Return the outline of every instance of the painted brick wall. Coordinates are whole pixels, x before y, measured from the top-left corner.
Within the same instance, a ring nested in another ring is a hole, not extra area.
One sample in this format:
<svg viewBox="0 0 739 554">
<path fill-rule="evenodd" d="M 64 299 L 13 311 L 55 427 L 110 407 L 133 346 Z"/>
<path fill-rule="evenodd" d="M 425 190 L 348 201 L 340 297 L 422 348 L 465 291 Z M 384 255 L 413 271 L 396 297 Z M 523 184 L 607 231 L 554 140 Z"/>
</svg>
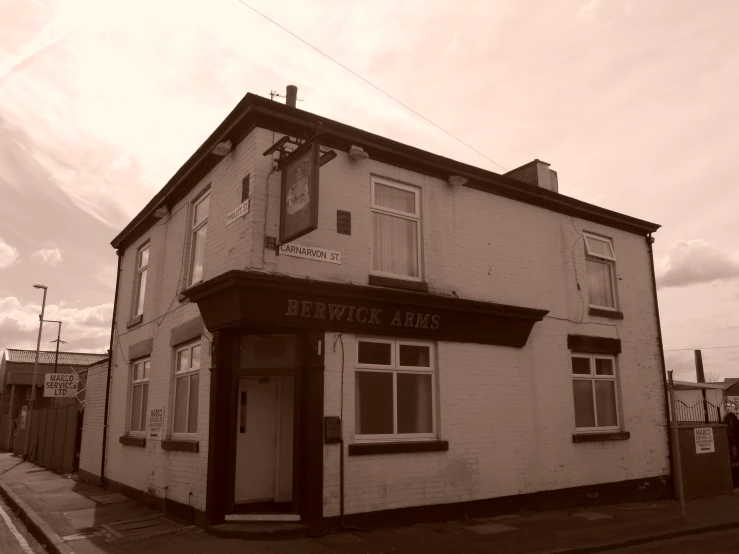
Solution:
<svg viewBox="0 0 739 554">
<path fill-rule="evenodd" d="M 207 468 L 210 367 L 210 333 L 201 338 L 201 368 L 199 376 L 198 435 L 199 453 L 162 451 L 160 441 L 148 439 L 145 448 L 119 444 L 119 438 L 127 433 L 131 397 L 129 346 L 149 338 L 154 338 L 148 396 L 148 407 L 163 407 L 165 411 L 165 436 L 171 436 L 173 421 L 174 379 L 174 348 L 170 344 L 170 332 L 174 327 L 200 316 L 197 306 L 186 301 L 180 302 L 179 297 L 188 269 L 187 254 L 190 235 L 190 216 L 192 204 L 210 185 L 211 209 L 226 201 L 228 189 L 214 184 L 227 181 L 227 175 L 234 175 L 234 168 L 221 164 L 171 210 L 169 215 L 152 227 L 123 254 L 117 310 L 117 332 L 114 338 L 114 347 L 106 476 L 114 481 L 204 510 Z M 150 260 L 142 323 L 130 328 L 126 325 L 131 316 L 137 247 L 150 240 Z M 218 219 L 210 216 L 205 252 L 213 251 L 223 255 L 224 242 Z M 206 259 L 205 274 L 208 279 L 209 263 Z"/>
<path fill-rule="evenodd" d="M 431 293 L 550 310 L 544 321 L 537 323 L 525 349 L 451 343 L 438 343 L 439 434 L 451 444 L 448 452 L 356 457 L 346 457 L 346 513 L 477 499 L 662 475 L 669 472 L 662 378 L 648 248 L 643 237 L 463 187 L 452 188 L 443 181 L 369 160 L 356 162 L 340 151 L 337 158 L 321 169 L 319 229 L 296 242 L 341 251 L 342 266 L 278 255 L 262 248 L 261 228 L 266 235 L 278 237 L 280 184 L 268 158 L 254 157 L 254 178 L 252 266 L 265 271 L 321 280 L 367 284 L 370 267 L 370 177 L 376 175 L 421 188 L 422 224 L 422 271 Z M 574 418 L 570 358 L 566 340 L 569 333 L 621 338 L 623 352 L 618 358 L 620 412 L 624 429 L 632 434 L 628 441 L 573 444 Z M 587 315 L 588 288 L 582 231 L 595 232 L 612 238 L 617 259 L 619 308 L 625 313 L 622 321 Z M 341 356 L 333 350 L 334 333 L 327 333 L 325 414 L 340 414 Z M 350 444 L 354 434 L 354 338 L 344 334 L 344 435 Z M 325 446 L 325 516 L 338 514 L 338 445 Z M 352 236 L 336 234 L 336 210 L 352 212 Z M 262 152 L 279 137 L 259 129 L 255 133 L 256 152 Z"/>
<path fill-rule="evenodd" d="M 320 280 L 367 284 L 370 266 L 370 176 L 374 174 L 421 188 L 422 272 L 431 293 L 551 310 L 547 318 L 536 325 L 527 345 L 521 349 L 449 343 L 438 343 L 439 434 L 451 443 L 449 452 L 357 457 L 347 457 L 347 513 L 483 498 L 667 474 L 668 468 L 662 381 L 648 251 L 645 238 L 464 187 L 451 188 L 443 181 L 370 160 L 353 161 L 344 152 L 321 169 L 319 229 L 296 242 L 341 251 L 342 266 L 278 255 L 263 248 L 264 236 L 278 237 L 280 176 L 262 153 L 281 135 L 257 128 L 160 222 L 124 253 L 111 409 L 109 478 L 146 490 L 181 501 L 203 509 L 206 474 L 209 366 L 207 342 L 204 338 L 200 387 L 199 454 L 161 452 L 159 443 L 149 441 L 145 449 L 120 445 L 117 438 L 125 432 L 129 385 L 127 346 L 148 337 L 154 337 L 149 405 L 165 405 L 171 423 L 173 351 L 169 344 L 169 329 L 197 315 L 197 307 L 176 300 L 186 267 L 189 202 L 210 183 L 211 197 L 204 276 L 206 280 L 231 269 L 252 269 Z M 606 443 L 573 444 L 574 416 L 567 333 L 620 337 L 624 350 L 618 360 L 624 428 L 631 432 L 631 440 Z M 582 235 L 586 230 L 612 237 L 617 260 L 619 306 L 625 319 L 611 320 L 587 315 L 587 281 Z M 125 327 L 130 314 L 136 245 L 152 240 L 152 257 L 143 323 L 130 330 Z M 339 415 L 341 394 L 341 342 L 332 350 L 334 333 L 327 333 L 325 414 Z M 344 334 L 344 432 L 348 443 L 354 435 L 354 337 Z M 338 513 L 338 446 L 325 446 L 325 516 Z M 225 216 L 240 204 L 242 178 L 251 174 L 251 213 L 226 228 Z M 336 210 L 352 213 L 352 236 L 336 234 Z"/>
</svg>

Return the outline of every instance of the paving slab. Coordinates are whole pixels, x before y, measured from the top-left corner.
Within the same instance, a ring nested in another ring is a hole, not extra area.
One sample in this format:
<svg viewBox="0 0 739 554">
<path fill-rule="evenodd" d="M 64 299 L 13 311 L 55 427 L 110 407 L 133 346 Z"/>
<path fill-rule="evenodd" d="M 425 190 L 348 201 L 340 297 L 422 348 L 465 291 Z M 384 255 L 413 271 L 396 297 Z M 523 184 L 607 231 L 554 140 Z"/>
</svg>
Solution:
<svg viewBox="0 0 739 554">
<path fill-rule="evenodd" d="M 317 539 L 303 538 L 273 542 L 216 537 L 199 529 L 164 517 L 153 510 L 94 486 L 78 483 L 72 478 L 58 475 L 0 452 L 0 488 L 14 494 L 56 538 L 56 546 L 48 551 L 81 554 L 286 554 L 419 554 L 439 554 L 458 551 L 473 554 L 583 554 L 720 529 L 739 528 L 739 494 L 691 500 L 687 503 L 688 521 L 681 521 L 678 502 L 664 501 L 605 506 L 590 506 L 575 510 L 481 515 L 477 518 L 447 522 L 432 522 L 378 529 L 346 530 L 341 533 Z"/>
</svg>

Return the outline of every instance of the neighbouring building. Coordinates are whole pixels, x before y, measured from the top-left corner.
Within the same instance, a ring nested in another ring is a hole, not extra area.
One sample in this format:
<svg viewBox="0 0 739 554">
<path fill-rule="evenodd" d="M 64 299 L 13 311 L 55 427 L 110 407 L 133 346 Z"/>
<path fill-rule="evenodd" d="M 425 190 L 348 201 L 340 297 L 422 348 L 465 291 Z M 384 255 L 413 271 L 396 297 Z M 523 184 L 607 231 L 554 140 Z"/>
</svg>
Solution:
<svg viewBox="0 0 739 554">
<path fill-rule="evenodd" d="M 293 107 L 256 96 L 248 93 L 215 131 L 112 242 L 119 256 L 105 460 L 81 464 L 83 477 L 99 479 L 101 467 L 108 486 L 162 503 L 174 512 L 209 526 L 271 512 L 302 521 L 318 533 L 345 515 L 348 521 L 429 513 L 436 517 L 512 506 L 653 497 L 669 494 L 670 463 L 664 371 L 652 255 L 652 235 L 660 226 L 559 194 L 557 174 L 539 159 L 502 175 L 442 157 Z"/>
<path fill-rule="evenodd" d="M 87 369 L 90 364 L 107 358 L 107 354 L 72 352 L 62 352 L 48 351 L 40 351 L 36 384 L 36 393 L 34 403 L 34 410 L 54 406 L 61 406 L 69 404 L 82 406 Z M 30 402 L 36 354 L 36 350 L 6 349 L 0 362 L 0 375 L 2 379 L 2 396 L 0 402 L 0 450 L 8 451 L 13 449 L 14 435 L 20 430 L 18 420 L 22 413 L 24 418 Z M 43 397 L 44 376 L 49 373 L 76 374 L 79 380 L 78 389 L 82 394 L 67 398 Z"/>
<path fill-rule="evenodd" d="M 93 476 L 99 476 L 101 472 L 102 455 L 102 448 L 104 437 L 103 431 L 105 423 L 105 406 L 109 361 L 107 356 L 101 360 L 93 363 L 87 368 L 86 373 L 84 412 L 81 435 L 79 471 L 84 475 Z"/>
</svg>

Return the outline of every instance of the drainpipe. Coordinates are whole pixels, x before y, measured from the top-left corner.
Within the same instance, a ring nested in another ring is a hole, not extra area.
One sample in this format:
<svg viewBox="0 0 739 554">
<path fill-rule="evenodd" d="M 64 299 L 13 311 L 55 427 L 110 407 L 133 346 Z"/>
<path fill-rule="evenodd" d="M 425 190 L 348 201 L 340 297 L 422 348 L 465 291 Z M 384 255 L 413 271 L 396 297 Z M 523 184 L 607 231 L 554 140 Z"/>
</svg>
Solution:
<svg viewBox="0 0 739 554">
<path fill-rule="evenodd" d="M 665 411 L 667 419 L 667 423 L 666 427 L 669 457 L 670 459 L 671 473 L 673 480 L 673 490 L 674 490 L 676 471 L 672 440 L 670 429 L 671 418 L 670 413 L 670 403 L 667 382 L 666 366 L 664 357 L 663 342 L 661 328 L 661 322 L 659 312 L 656 279 L 654 263 L 653 244 L 655 240 L 650 233 L 645 239 L 648 247 L 652 277 L 652 288 L 656 317 L 658 340 L 658 344 L 660 352 L 660 359 L 662 372 L 665 407 Z"/>
<path fill-rule="evenodd" d="M 116 326 L 117 302 L 121 269 L 122 253 L 119 249 L 117 252 L 118 258 L 114 299 L 114 304 L 112 317 L 108 362 L 106 384 L 103 430 L 100 478 L 100 484 L 102 488 L 105 483 L 105 468 L 108 426 L 109 398 L 110 394 L 111 370 L 113 353 L 114 333 Z"/>
</svg>

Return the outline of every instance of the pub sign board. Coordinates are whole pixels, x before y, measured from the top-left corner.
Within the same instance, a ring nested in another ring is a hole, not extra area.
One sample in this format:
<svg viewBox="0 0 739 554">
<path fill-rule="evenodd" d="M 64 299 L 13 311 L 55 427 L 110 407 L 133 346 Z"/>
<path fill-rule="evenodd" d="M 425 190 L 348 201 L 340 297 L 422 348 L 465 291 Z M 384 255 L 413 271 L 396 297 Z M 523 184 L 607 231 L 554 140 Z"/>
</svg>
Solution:
<svg viewBox="0 0 739 554">
<path fill-rule="evenodd" d="M 318 228 L 319 174 L 319 160 L 320 148 L 318 142 L 312 142 L 299 147 L 282 166 L 282 178 L 280 220 L 280 244 L 288 243 Z"/>
<path fill-rule="evenodd" d="M 395 298 L 379 297 L 370 289 L 367 294 L 351 295 L 330 292 L 325 287 L 299 280 L 301 285 L 289 289 L 280 287 L 275 283 L 270 287 L 241 285 L 219 288 L 214 294 L 196 300 L 208 328 L 218 329 L 242 323 L 267 324 L 293 328 L 298 327 L 387 336 L 477 343 L 521 347 L 525 345 L 535 322 L 540 320 L 548 311 L 499 305 L 486 306 L 482 303 L 427 296 L 421 302 L 414 302 L 410 295 L 391 295 Z"/>
</svg>

